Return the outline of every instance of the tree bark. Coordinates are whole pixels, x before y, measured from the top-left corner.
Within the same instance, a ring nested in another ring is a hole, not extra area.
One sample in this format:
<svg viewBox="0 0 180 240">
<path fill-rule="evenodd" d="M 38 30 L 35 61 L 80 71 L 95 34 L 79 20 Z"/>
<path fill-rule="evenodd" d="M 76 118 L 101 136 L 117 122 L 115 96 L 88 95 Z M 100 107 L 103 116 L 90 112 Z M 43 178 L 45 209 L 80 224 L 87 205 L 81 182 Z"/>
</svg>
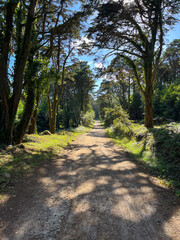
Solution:
<svg viewBox="0 0 180 240">
<path fill-rule="evenodd" d="M 51 106 L 51 102 L 49 94 L 48 96 L 47 94 L 48 104 L 49 120 L 49 129 L 52 134 L 55 134 L 56 130 L 56 122 L 57 108 L 58 102 L 59 102 L 57 98 L 57 86 L 55 83 L 55 90 L 53 98 L 53 107 Z"/>
<path fill-rule="evenodd" d="M 12 98 L 13 104 L 13 113 L 16 115 L 17 110 L 21 95 L 23 84 L 23 79 L 25 67 L 30 49 L 31 41 L 31 35 L 34 18 L 36 7 L 38 0 L 32 0 L 30 3 L 26 24 L 24 37 L 23 39 L 23 43 L 22 47 L 21 52 L 18 56 L 16 60 L 16 64 L 15 71 L 13 87 L 13 94 Z"/>
<path fill-rule="evenodd" d="M 51 105 L 50 94 L 47 94 L 48 106 L 49 120 L 49 129 L 51 133 L 52 125 L 52 112 Z"/>
<path fill-rule="evenodd" d="M 21 52 L 17 56 L 16 60 L 16 64 L 14 72 L 13 93 L 11 97 L 9 96 L 8 75 L 8 56 L 10 49 L 11 33 L 13 29 L 13 18 L 18 1 L 16 4 L 8 3 L 7 6 L 7 15 L 6 20 L 7 24 L 7 28 L 4 40 L 4 52 L 0 59 L 0 75 L 2 90 L 0 91 L 0 95 L 2 100 L 2 104 L 4 111 L 4 119 L 1 133 L 0 142 L 7 144 L 13 144 L 13 131 L 15 118 L 22 91 L 23 85 L 23 80 L 25 67 L 27 59 L 29 52 L 31 40 L 31 32 L 34 20 L 35 11 L 38 0 L 32 0 L 29 7 L 25 30 Z"/>
<path fill-rule="evenodd" d="M 129 78 L 128 81 L 129 79 L 128 84 L 128 112 L 130 115 L 130 97 L 131 87 L 130 76 Z"/>
<path fill-rule="evenodd" d="M 51 133 L 54 134 L 56 133 L 56 127 L 57 113 L 57 100 L 55 100 L 53 108 L 53 112 L 51 122 Z"/>
<path fill-rule="evenodd" d="M 37 120 L 38 110 L 40 97 L 40 93 L 38 91 L 36 99 L 36 106 L 34 110 L 34 112 L 31 118 L 31 121 L 29 127 L 28 134 L 35 134 L 37 130 Z"/>
<path fill-rule="evenodd" d="M 9 94 L 10 90 L 8 82 L 8 57 L 10 49 L 10 43 L 12 35 L 13 25 L 13 17 L 15 13 L 15 10 L 18 4 L 18 0 L 16 3 L 12 3 L 8 2 L 6 5 L 6 12 L 7 10 L 6 17 L 6 29 L 4 38 L 2 41 L 2 48 L 0 49 L 1 53 L 0 58 L 0 87 L 1 85 L 0 91 L 0 95 L 2 102 L 2 110 L 3 110 L 1 122 L 1 127 L 0 142 L 3 143 L 8 144 L 12 144 L 12 136 L 13 138 L 12 129 L 12 124 L 13 120 L 11 115 L 10 117 L 10 114 L 12 109 L 10 109 Z"/>
<path fill-rule="evenodd" d="M 14 132 L 14 139 L 13 139 L 16 144 L 22 143 L 21 142 L 28 128 L 29 124 L 30 121 L 32 116 L 34 103 L 35 101 L 35 82 L 36 81 L 32 80 L 28 82 L 28 89 L 26 102 L 23 114 L 23 116 L 19 124 L 15 127 Z"/>
<path fill-rule="evenodd" d="M 153 69 L 152 65 L 153 61 L 153 50 L 149 44 L 147 44 L 147 50 L 146 50 L 148 58 L 147 56 L 144 60 L 144 70 L 146 86 L 144 94 L 145 100 L 145 127 L 149 128 L 153 128 L 153 87 L 154 83 L 153 72 L 152 68 Z"/>
<path fill-rule="evenodd" d="M 153 110 L 152 97 L 152 93 L 150 96 L 150 93 L 147 97 L 146 95 L 145 104 L 145 126 L 148 128 L 153 128 Z"/>
</svg>

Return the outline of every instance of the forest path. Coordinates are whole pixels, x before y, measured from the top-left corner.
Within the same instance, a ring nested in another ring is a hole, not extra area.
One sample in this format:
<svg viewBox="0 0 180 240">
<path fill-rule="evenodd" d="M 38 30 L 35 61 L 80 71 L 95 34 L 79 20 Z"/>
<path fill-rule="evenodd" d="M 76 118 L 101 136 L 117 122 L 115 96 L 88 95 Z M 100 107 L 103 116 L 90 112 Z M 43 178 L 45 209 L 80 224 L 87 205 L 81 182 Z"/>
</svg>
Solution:
<svg viewBox="0 0 180 240">
<path fill-rule="evenodd" d="M 30 176 L 26 176 L 12 191 L 11 196 L 0 208 L 0 240 L 54 240 L 56 239 L 63 240 L 153 240 L 180 239 L 180 216 L 179 212 L 178 201 L 174 195 L 160 185 L 158 180 L 150 176 L 127 155 L 124 151 L 114 144 L 106 137 L 103 129 L 97 120 L 93 128 L 90 132 L 80 136 L 66 149 L 62 153 L 58 158 L 48 163 L 48 161 L 40 168 L 34 170 Z"/>
</svg>

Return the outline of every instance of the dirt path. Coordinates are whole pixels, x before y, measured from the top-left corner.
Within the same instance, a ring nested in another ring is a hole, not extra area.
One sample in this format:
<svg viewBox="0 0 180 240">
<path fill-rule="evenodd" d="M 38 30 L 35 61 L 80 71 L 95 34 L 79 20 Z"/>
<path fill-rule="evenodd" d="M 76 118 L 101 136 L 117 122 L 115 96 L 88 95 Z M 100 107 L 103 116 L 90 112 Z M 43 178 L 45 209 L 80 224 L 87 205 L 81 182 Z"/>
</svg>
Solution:
<svg viewBox="0 0 180 240">
<path fill-rule="evenodd" d="M 153 240 L 180 239 L 180 218 L 178 203 L 176 197 L 167 190 L 159 185 L 158 181 L 148 176 L 142 168 L 129 159 L 127 154 L 105 137 L 104 131 L 97 120 L 93 129 L 88 133 L 79 136 L 69 148 L 63 151 L 59 159 L 46 164 L 39 169 L 35 169 L 33 173 L 22 180 L 12 191 L 0 209 L 0 239 L 3 240 L 53 240 L 57 239 L 62 240 Z"/>
</svg>

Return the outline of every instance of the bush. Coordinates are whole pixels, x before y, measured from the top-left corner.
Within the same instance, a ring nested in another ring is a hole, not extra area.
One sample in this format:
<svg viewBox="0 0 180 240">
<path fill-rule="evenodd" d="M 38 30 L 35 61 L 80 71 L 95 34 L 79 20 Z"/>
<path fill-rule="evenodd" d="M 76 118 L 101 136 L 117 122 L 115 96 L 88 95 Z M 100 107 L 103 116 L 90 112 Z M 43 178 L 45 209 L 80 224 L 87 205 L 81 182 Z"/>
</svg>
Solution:
<svg viewBox="0 0 180 240">
<path fill-rule="evenodd" d="M 104 108 L 105 115 L 104 116 L 104 123 L 106 127 L 108 127 L 113 124 L 115 119 L 117 119 L 122 122 L 128 122 L 130 123 L 129 117 L 126 111 L 121 108 L 123 107 L 119 106 L 115 106 L 114 108 Z"/>
<path fill-rule="evenodd" d="M 118 134 L 116 135 L 121 135 L 125 136 L 124 135 L 128 137 L 132 136 L 133 132 L 131 127 L 131 123 L 128 118 L 128 121 L 122 121 L 120 120 L 122 119 L 118 118 L 114 120 L 113 129 L 114 133 Z"/>
<path fill-rule="evenodd" d="M 86 127 L 87 127 L 91 126 L 94 122 L 94 120 L 95 116 L 94 111 L 89 111 L 91 112 L 86 112 L 82 117 L 82 124 Z"/>
<path fill-rule="evenodd" d="M 130 136 L 132 135 L 131 122 L 127 113 L 125 110 L 123 110 L 121 106 L 117 106 L 114 108 L 105 108 L 105 115 L 104 122 L 106 127 L 111 126 L 112 131 L 117 135 L 123 135 Z"/>
</svg>

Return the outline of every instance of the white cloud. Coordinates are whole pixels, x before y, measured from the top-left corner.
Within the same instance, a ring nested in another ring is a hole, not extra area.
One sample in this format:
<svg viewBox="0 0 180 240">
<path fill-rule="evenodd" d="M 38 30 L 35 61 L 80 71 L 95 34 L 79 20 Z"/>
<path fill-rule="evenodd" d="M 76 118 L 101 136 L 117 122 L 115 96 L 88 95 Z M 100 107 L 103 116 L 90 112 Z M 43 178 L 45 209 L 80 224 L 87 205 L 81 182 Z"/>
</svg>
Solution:
<svg viewBox="0 0 180 240">
<path fill-rule="evenodd" d="M 77 40 L 72 43 L 73 47 L 75 47 L 77 49 L 82 47 L 80 45 L 84 43 L 87 44 L 89 44 L 93 42 L 92 38 L 91 40 L 89 39 L 85 36 L 84 35 L 81 39 Z"/>
<path fill-rule="evenodd" d="M 92 61 L 88 61 L 89 66 L 90 65 L 94 65 L 94 62 Z"/>
<path fill-rule="evenodd" d="M 103 68 L 104 66 L 101 62 L 97 62 L 96 64 L 95 62 L 95 67 L 98 68 Z"/>
</svg>

